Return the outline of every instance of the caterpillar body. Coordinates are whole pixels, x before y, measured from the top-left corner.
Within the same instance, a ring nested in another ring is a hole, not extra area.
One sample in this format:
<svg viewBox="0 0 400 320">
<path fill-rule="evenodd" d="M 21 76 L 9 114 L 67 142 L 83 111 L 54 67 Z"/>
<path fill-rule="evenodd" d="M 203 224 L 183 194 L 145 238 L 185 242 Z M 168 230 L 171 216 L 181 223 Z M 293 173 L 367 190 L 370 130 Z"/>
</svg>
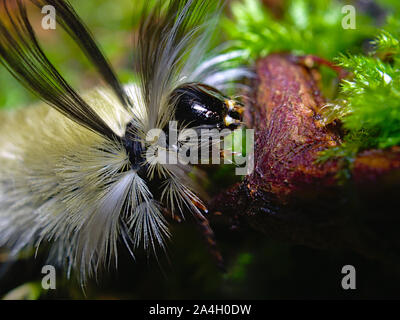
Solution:
<svg viewBox="0 0 400 320">
<path fill-rule="evenodd" d="M 165 212 L 180 217 L 186 211 L 191 211 L 212 239 L 212 233 L 204 216 L 205 206 L 197 195 L 199 188 L 188 175 L 192 167 L 184 164 L 153 163 L 145 157 L 148 149 L 147 134 L 154 128 L 165 131 L 170 121 L 177 121 L 179 128 L 234 128 L 240 125 L 242 108 L 238 103 L 223 95 L 217 88 L 244 75 L 246 71 L 238 69 L 221 72 L 218 67 L 219 61 L 234 58 L 235 54 L 214 58 L 201 65 L 210 31 L 222 6 L 221 1 L 170 0 L 167 6 L 160 0 L 145 8 L 136 43 L 135 67 L 140 79 L 136 84 L 122 86 L 87 29 L 68 1 L 46 0 L 29 0 L 37 6 L 53 5 L 57 13 L 57 24 L 67 31 L 97 69 L 108 87 L 96 89 L 82 95 L 73 89 L 46 57 L 35 35 L 23 0 L 1 0 L 0 25 L 0 61 L 20 82 L 39 96 L 44 102 L 35 106 L 0 114 L 0 246 L 7 246 L 13 256 L 26 248 L 37 247 L 44 242 L 51 243 L 50 260 L 77 271 L 83 281 L 92 276 L 104 265 L 116 259 L 118 242 L 122 240 L 133 253 L 141 244 L 149 251 L 165 247 L 165 242 L 170 236 Z M 202 143 L 201 135 L 196 143 L 199 147 Z"/>
</svg>

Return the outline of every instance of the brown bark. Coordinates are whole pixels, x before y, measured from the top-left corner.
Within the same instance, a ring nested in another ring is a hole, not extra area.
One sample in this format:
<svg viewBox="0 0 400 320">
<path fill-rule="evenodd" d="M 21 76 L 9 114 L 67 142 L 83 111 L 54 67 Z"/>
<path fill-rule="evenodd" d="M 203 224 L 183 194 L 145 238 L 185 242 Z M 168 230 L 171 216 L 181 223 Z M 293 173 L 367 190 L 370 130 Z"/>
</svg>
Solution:
<svg viewBox="0 0 400 320">
<path fill-rule="evenodd" d="M 214 198 L 210 205 L 211 210 L 222 213 L 226 216 L 245 221 L 268 236 L 314 247 L 354 250 L 370 257 L 381 258 L 387 261 L 399 263 L 400 243 L 396 228 L 400 222 L 395 205 L 400 183 L 400 147 L 389 150 L 372 150 L 361 153 L 354 162 L 351 179 L 344 185 L 339 184 L 336 177 L 341 164 L 335 160 L 322 164 L 315 163 L 319 152 L 327 148 L 341 143 L 340 137 L 333 127 L 325 127 L 321 125 L 319 112 L 325 101 L 318 88 L 316 72 L 296 63 L 291 56 L 274 54 L 258 61 L 256 65 L 257 79 L 252 87 L 256 88 L 248 101 L 247 119 L 248 125 L 256 130 L 255 145 L 255 168 L 253 173 L 245 178 L 243 182 Z"/>
</svg>

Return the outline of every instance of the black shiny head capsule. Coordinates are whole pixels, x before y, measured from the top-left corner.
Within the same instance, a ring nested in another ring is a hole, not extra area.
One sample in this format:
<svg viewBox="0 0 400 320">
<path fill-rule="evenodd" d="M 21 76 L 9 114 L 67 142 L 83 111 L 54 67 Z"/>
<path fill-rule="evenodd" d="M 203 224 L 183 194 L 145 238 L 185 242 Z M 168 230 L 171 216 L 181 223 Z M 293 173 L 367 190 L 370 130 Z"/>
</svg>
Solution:
<svg viewBox="0 0 400 320">
<path fill-rule="evenodd" d="M 199 83 L 187 83 L 175 89 L 171 95 L 171 104 L 175 105 L 174 118 L 178 123 L 178 127 L 193 128 L 197 127 L 221 130 L 225 128 L 234 129 L 240 126 L 244 109 L 242 105 L 236 101 L 229 99 L 216 89 L 207 85 Z M 133 169 L 137 169 L 140 174 L 144 173 L 146 168 L 145 161 L 143 157 L 144 147 L 138 138 L 131 129 L 134 123 L 132 122 L 127 125 L 123 143 L 128 154 Z M 168 137 L 169 129 L 168 124 L 163 130 Z"/>
<path fill-rule="evenodd" d="M 235 101 L 226 97 L 216 89 L 204 84 L 196 83 L 188 83 L 176 88 L 172 93 L 171 98 L 176 107 L 175 112 L 175 119 L 180 124 L 190 127 L 211 127 L 219 129 L 230 128 L 235 128 L 239 126 L 241 122 L 241 117 L 243 110 L 242 106 Z"/>
</svg>

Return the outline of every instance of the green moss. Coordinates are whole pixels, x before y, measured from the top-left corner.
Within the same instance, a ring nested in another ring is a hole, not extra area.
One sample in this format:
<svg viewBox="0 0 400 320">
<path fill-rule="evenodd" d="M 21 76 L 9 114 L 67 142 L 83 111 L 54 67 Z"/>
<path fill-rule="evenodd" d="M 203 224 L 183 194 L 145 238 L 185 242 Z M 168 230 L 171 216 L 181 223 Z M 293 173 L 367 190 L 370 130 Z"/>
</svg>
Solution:
<svg viewBox="0 0 400 320">
<path fill-rule="evenodd" d="M 323 92 L 335 102 L 328 103 L 324 111 L 328 123 L 338 119 L 343 124 L 344 134 L 344 143 L 340 146 L 322 152 L 318 162 L 323 162 L 334 158 L 340 159 L 343 169 L 340 173 L 341 178 L 349 177 L 354 157 L 362 150 L 373 148 L 386 148 L 400 144 L 400 20 L 398 14 L 400 7 L 398 0 L 379 0 L 377 4 L 387 12 L 393 13 L 381 30 L 357 8 L 356 29 L 342 29 L 342 20 L 345 15 L 341 10 L 344 3 L 333 0 L 316 0 L 308 1 L 300 0 L 288 1 L 282 18 L 277 20 L 259 0 L 240 0 L 232 5 L 233 18 L 223 23 L 227 33 L 234 42 L 235 49 L 245 50 L 249 62 L 275 51 L 286 51 L 299 55 L 312 54 L 332 60 L 351 72 L 351 77 L 342 81 L 338 91 L 328 87 L 333 75 L 323 70 L 323 79 L 328 79 L 323 84 Z M 374 49 L 372 54 L 363 54 L 363 45 L 367 39 L 375 39 L 371 44 Z"/>
<path fill-rule="evenodd" d="M 341 55 L 337 60 L 338 64 L 352 72 L 352 79 L 342 80 L 340 97 L 342 107 L 338 111 L 337 118 L 341 120 L 346 133 L 343 145 L 326 151 L 321 154 L 321 159 L 353 157 L 360 151 L 371 148 L 386 148 L 400 144 L 400 63 L 399 20 L 391 17 L 386 28 L 379 33 L 373 43 L 376 49 L 371 56 L 355 55 Z"/>
</svg>

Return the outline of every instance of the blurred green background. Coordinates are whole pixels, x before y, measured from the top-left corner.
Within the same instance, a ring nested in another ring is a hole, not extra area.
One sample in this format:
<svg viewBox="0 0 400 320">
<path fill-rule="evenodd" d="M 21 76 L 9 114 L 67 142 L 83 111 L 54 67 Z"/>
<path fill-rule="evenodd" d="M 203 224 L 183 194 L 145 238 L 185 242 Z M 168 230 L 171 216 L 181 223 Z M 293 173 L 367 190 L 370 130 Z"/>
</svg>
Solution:
<svg viewBox="0 0 400 320">
<path fill-rule="evenodd" d="M 112 63 L 122 82 L 128 82 L 133 78 L 132 61 L 132 48 L 134 33 L 133 31 L 140 18 L 139 9 L 143 1 L 119 0 L 117 2 L 106 0 L 87 1 L 71 0 L 70 2 L 89 28 L 105 54 Z M 98 76 L 78 47 L 60 27 L 55 30 L 45 30 L 40 28 L 43 15 L 35 8 L 29 7 L 31 13 L 30 19 L 48 56 L 64 77 L 77 89 L 84 90 L 98 84 L 96 80 Z M 0 71 L 0 108 L 13 108 L 26 105 L 37 99 L 25 89 L 2 67 Z"/>
</svg>

